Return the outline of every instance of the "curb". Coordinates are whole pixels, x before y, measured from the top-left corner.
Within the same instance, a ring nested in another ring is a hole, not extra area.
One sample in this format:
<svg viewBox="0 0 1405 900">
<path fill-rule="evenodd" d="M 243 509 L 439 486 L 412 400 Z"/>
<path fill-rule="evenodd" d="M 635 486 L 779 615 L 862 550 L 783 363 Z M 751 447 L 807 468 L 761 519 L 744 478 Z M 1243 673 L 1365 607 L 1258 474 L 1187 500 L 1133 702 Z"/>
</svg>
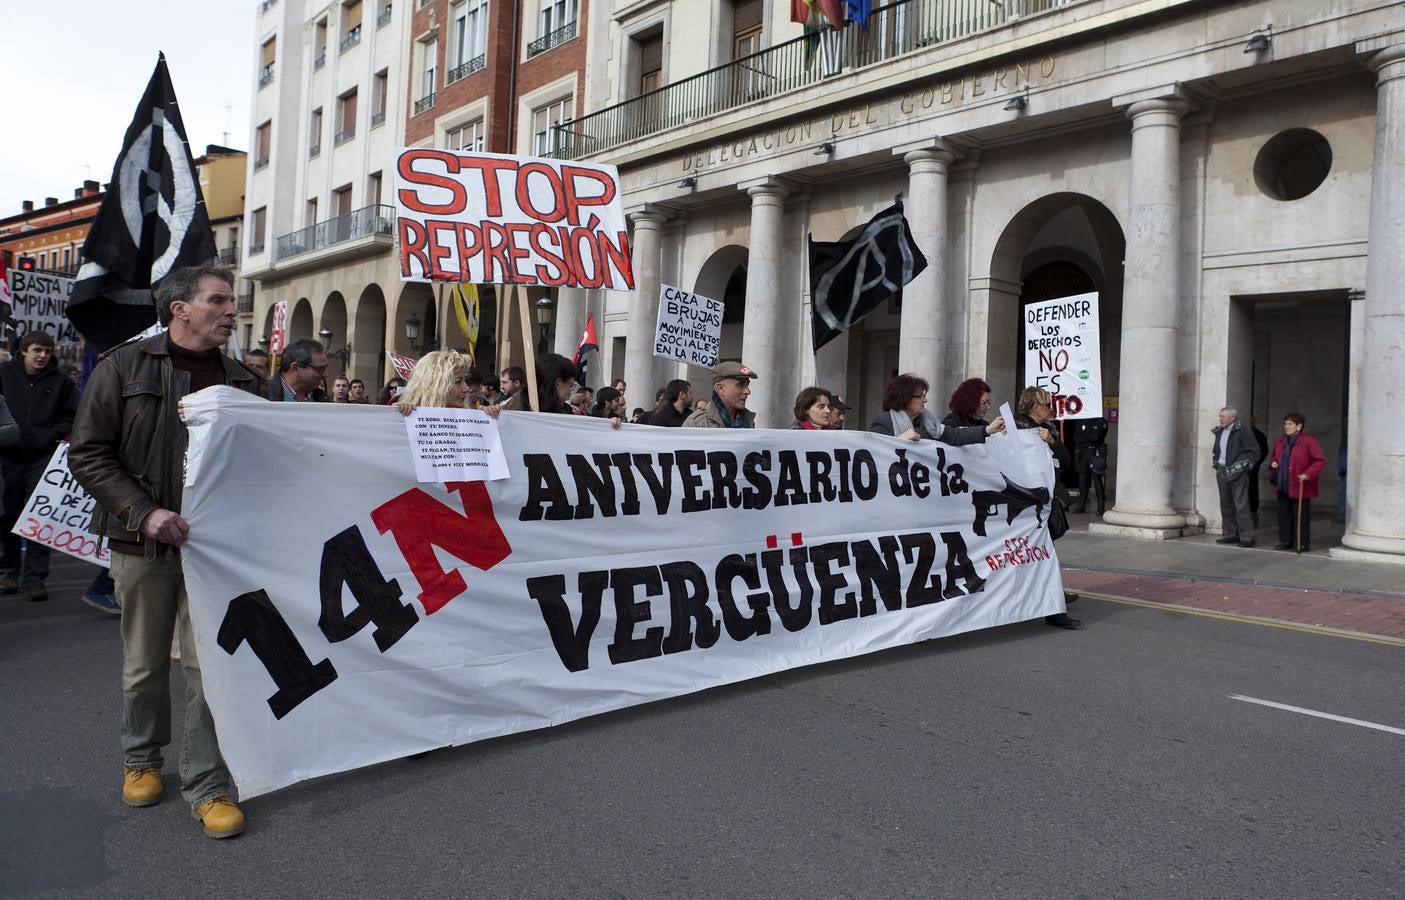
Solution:
<svg viewBox="0 0 1405 900">
<path fill-rule="evenodd" d="M 1335 589 L 1228 576 L 1206 577 L 1177 572 L 1069 565 L 1064 565 L 1064 571 L 1159 578 L 1195 583 L 1230 584 L 1308 592 L 1338 594 L 1405 602 L 1405 595 L 1379 591 Z"/>
<path fill-rule="evenodd" d="M 1156 610 L 1176 612 L 1227 621 L 1274 627 L 1299 632 L 1379 644 L 1394 647 L 1405 648 L 1405 639 L 1389 636 L 1348 630 L 1266 617 L 1255 616 L 1229 611 L 1222 611 L 1128 597 L 1100 592 L 1077 590 L 1078 597 Z"/>
</svg>

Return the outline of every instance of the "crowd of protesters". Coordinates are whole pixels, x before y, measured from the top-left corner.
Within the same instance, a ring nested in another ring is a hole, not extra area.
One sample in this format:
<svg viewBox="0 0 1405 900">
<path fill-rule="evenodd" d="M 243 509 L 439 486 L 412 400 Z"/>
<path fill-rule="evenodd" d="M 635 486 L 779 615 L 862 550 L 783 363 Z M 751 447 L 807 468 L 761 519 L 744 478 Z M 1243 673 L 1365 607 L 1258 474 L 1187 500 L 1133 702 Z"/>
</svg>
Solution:
<svg viewBox="0 0 1405 900">
<path fill-rule="evenodd" d="M 274 362 L 263 349 L 252 349 L 238 362 L 221 352 L 236 325 L 233 275 L 222 267 L 202 266 L 176 270 L 154 292 L 164 332 L 124 343 L 93 363 L 85 382 L 56 362 L 53 338 L 39 331 L 23 336 L 16 357 L 0 360 L 0 468 L 5 484 L 0 594 L 22 593 L 32 601 L 46 600 L 49 548 L 19 539 L 10 531 L 60 442 L 68 437 L 70 470 L 97 502 L 93 528 L 109 540 L 112 576 L 103 571 L 83 599 L 122 620 L 124 709 L 121 730 L 125 769 L 121 797 L 131 806 L 151 806 L 162 799 L 161 769 L 172 726 L 169 680 L 172 632 L 180 636 L 187 694 L 184 745 L 179 764 L 182 796 L 210 837 L 231 837 L 245 828 L 204 699 L 185 593 L 180 551 L 190 527 L 180 514 L 186 434 L 179 408 L 181 397 L 208 386 L 225 385 L 277 402 L 396 406 L 406 416 L 421 407 L 482 409 L 495 418 L 505 411 L 586 416 L 658 427 L 751 429 L 757 418 L 747 404 L 757 372 L 738 360 L 713 365 L 706 388 L 678 378 L 655 390 L 652 407 L 629 405 L 628 385 L 620 378 L 592 392 L 571 359 L 549 352 L 535 359 L 535 391 L 522 367 L 506 367 L 498 378 L 486 377 L 469 356 L 449 349 L 425 353 L 407 380 L 395 376 L 374 394 L 363 380 L 342 375 L 327 381 L 328 354 L 316 339 L 293 339 Z M 1069 451 L 1054 426 L 1050 393 L 1034 386 L 1021 392 L 1013 422 L 990 417 L 992 388 L 977 377 L 956 387 L 941 418 L 928 409 L 928 382 L 914 373 L 893 376 L 869 431 L 905 441 L 935 441 L 957 446 L 981 443 L 1010 427 L 1033 430 L 1048 446 L 1056 469 L 1054 505 L 1068 502 L 1059 473 L 1077 471 L 1081 512 L 1093 492 L 1103 514 L 1108 422 L 1100 419 L 1073 422 Z M 1224 409 L 1215 433 L 1213 460 L 1222 495 L 1227 541 L 1252 545 L 1255 524 L 1244 476 L 1266 463 L 1278 497 L 1280 548 L 1308 549 L 1307 513 L 1326 459 L 1298 413 L 1290 413 L 1271 455 L 1262 432 L 1242 428 L 1233 409 Z M 832 389 L 810 385 L 796 395 L 790 430 L 842 431 L 850 406 Z M 1078 629 L 1079 621 L 1062 612 L 1046 619 L 1053 626 Z"/>
</svg>

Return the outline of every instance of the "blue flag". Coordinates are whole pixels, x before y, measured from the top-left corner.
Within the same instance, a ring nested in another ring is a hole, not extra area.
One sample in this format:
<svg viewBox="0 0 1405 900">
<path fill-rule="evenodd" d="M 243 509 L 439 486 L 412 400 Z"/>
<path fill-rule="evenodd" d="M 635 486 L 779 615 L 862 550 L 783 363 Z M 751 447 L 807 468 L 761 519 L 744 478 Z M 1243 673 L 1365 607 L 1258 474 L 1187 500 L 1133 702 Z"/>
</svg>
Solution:
<svg viewBox="0 0 1405 900">
<path fill-rule="evenodd" d="M 872 0 L 846 0 L 847 16 L 848 21 L 857 22 L 863 30 L 867 30 L 872 8 Z"/>
</svg>

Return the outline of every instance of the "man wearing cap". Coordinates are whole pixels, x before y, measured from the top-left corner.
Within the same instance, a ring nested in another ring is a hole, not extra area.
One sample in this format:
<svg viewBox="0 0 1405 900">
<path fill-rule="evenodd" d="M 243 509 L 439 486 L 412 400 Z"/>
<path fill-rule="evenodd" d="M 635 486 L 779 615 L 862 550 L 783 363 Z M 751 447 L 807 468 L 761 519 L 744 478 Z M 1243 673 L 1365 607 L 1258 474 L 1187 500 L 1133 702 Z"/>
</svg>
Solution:
<svg viewBox="0 0 1405 900">
<path fill-rule="evenodd" d="M 713 391 L 711 401 L 708 405 L 690 415 L 682 427 L 721 428 L 754 428 L 755 413 L 747 409 L 745 405 L 750 393 L 749 380 L 759 377 L 754 371 L 740 362 L 727 361 L 719 363 L 712 368 Z"/>
<path fill-rule="evenodd" d="M 831 430 L 843 430 L 846 413 L 851 407 L 843 400 L 839 394 L 833 394 L 831 398 Z"/>
</svg>

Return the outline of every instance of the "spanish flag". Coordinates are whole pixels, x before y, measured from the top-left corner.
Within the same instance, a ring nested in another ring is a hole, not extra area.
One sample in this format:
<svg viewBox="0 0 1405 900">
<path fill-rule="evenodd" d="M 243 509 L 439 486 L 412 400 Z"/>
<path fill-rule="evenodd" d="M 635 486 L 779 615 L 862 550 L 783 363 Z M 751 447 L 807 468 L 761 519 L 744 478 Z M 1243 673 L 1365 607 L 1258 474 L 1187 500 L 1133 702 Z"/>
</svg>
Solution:
<svg viewBox="0 0 1405 900">
<path fill-rule="evenodd" d="M 479 294 L 476 284 L 460 284 L 452 286 L 450 297 L 451 305 L 461 329 L 467 340 L 468 352 L 472 363 L 476 366 L 476 343 L 479 331 L 481 312 Z"/>
</svg>

